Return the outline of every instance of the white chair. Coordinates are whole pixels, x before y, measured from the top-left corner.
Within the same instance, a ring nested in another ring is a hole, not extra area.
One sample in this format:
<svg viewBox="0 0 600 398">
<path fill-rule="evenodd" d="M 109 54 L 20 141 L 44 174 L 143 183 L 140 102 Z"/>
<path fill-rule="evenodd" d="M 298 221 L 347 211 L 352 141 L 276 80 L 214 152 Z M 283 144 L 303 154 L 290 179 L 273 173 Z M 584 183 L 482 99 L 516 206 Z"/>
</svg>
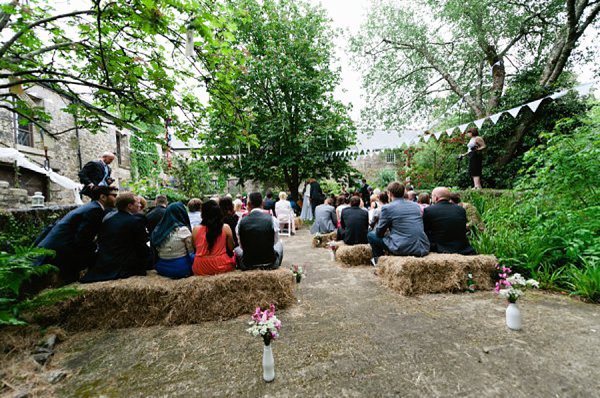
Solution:
<svg viewBox="0 0 600 398">
<path fill-rule="evenodd" d="M 288 214 L 287 220 L 282 220 L 278 218 L 278 219 L 280 226 L 280 230 L 279 235 L 291 236 L 292 232 L 292 222 L 293 224 L 292 215 Z"/>
</svg>

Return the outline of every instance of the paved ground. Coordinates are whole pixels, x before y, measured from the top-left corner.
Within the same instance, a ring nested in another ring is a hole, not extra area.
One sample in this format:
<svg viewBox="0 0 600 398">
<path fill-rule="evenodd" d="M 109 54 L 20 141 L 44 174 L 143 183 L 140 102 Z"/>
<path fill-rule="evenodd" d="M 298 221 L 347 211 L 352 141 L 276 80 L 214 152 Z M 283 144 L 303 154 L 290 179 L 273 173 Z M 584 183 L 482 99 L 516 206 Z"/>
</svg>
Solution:
<svg viewBox="0 0 600 398">
<path fill-rule="evenodd" d="M 286 238 L 284 267 L 295 263 L 304 265 L 309 273 L 301 292 L 302 303 L 278 314 L 284 325 L 281 339 L 273 344 L 276 366 L 276 380 L 269 384 L 263 382 L 261 369 L 262 343 L 245 332 L 247 317 L 228 321 L 167 328 L 163 327 L 82 333 L 71 336 L 58 347 L 52 366 L 69 370 L 69 376 L 54 393 L 58 396 L 152 397 L 177 396 L 311 397 L 315 396 L 348 397 L 377 396 L 430 397 L 600 397 L 600 306 L 582 303 L 559 295 L 535 293 L 520 301 L 525 327 L 520 333 L 508 330 L 504 323 L 505 302 L 488 292 L 458 295 L 434 295 L 406 298 L 381 286 L 371 268 L 343 269 L 330 262 L 327 249 L 311 249 L 308 231 L 302 229 L 296 237 Z"/>
</svg>

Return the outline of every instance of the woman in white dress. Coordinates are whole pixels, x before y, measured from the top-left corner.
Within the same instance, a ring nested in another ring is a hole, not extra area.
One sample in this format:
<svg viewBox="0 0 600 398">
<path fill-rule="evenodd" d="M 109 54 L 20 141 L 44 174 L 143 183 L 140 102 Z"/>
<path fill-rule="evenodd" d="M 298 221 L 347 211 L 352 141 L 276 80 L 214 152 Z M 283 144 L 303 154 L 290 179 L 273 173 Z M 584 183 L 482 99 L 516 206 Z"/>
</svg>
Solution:
<svg viewBox="0 0 600 398">
<path fill-rule="evenodd" d="M 291 225 L 289 226 L 291 234 L 295 234 L 295 216 L 291 207 L 290 203 L 287 199 L 287 194 L 284 192 L 279 192 L 279 198 L 280 200 L 275 203 L 275 212 L 280 225 L 280 229 L 281 231 L 282 225 L 290 223 Z"/>
<path fill-rule="evenodd" d="M 305 184 L 305 186 L 303 198 L 303 202 L 301 214 L 301 218 L 304 220 L 313 220 L 314 216 L 312 212 L 312 208 L 310 202 L 310 183 L 307 181 Z"/>
</svg>

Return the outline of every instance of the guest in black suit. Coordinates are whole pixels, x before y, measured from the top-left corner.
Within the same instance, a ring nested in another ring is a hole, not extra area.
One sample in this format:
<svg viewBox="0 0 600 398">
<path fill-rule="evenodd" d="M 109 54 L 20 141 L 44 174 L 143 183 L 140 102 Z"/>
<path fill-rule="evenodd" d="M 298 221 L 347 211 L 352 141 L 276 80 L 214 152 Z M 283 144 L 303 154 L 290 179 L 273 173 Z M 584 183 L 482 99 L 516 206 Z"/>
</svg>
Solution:
<svg viewBox="0 0 600 398">
<path fill-rule="evenodd" d="M 267 191 L 266 197 L 263 208 L 266 210 L 270 211 L 273 216 L 277 217 L 275 209 L 275 205 L 276 201 L 274 200 L 273 199 L 273 195 L 271 191 Z"/>
<path fill-rule="evenodd" d="M 100 160 L 91 161 L 85 164 L 81 171 L 78 174 L 80 181 L 84 186 L 81 192 L 84 195 L 91 197 L 91 191 L 94 186 L 106 186 L 111 185 L 114 181 L 111 177 L 111 170 L 110 165 L 116 156 L 110 152 L 104 152 L 102 155 Z"/>
<path fill-rule="evenodd" d="M 365 207 L 368 207 L 370 202 L 370 196 L 371 194 L 369 185 L 367 183 L 366 179 L 362 179 L 362 185 L 360 191 L 361 197 L 363 201 Z"/>
<path fill-rule="evenodd" d="M 86 283 L 126 278 L 135 275 L 146 275 L 147 262 L 149 258 L 149 249 L 146 243 L 148 239 L 147 233 L 141 220 L 134 215 L 139 212 L 140 200 L 131 193 L 122 193 L 116 200 L 117 213 L 102 223 L 98 236 L 99 248 L 95 264 L 91 266 L 86 275 L 81 278 L 79 282 Z"/>
<path fill-rule="evenodd" d="M 94 263 L 96 248 L 95 238 L 100 228 L 105 212 L 114 206 L 117 193 L 117 187 L 101 186 L 95 186 L 91 193 L 92 201 L 71 211 L 56 224 L 37 246 L 53 250 L 57 253 L 53 258 L 49 256 L 40 259 L 36 264 L 52 264 L 59 268 L 59 277 L 64 285 L 79 280 L 79 272 Z"/>
<path fill-rule="evenodd" d="M 226 196 L 219 199 L 219 203 L 218 204 L 223 214 L 223 223 L 229 225 L 233 234 L 234 248 L 238 246 L 238 241 L 237 236 L 235 233 L 239 217 L 235 212 L 233 203 L 232 198 Z"/>
<path fill-rule="evenodd" d="M 341 215 L 341 228 L 338 228 L 337 235 L 337 240 L 343 240 L 345 244 L 349 245 L 362 244 L 368 243 L 367 237 L 369 222 L 368 212 L 367 212 L 360 208 L 360 198 L 357 196 L 353 196 L 350 200 L 350 206 L 342 210 Z"/>
<path fill-rule="evenodd" d="M 314 177 L 312 177 L 310 185 L 310 202 L 312 209 L 312 213 L 314 216 L 317 206 L 323 203 L 324 199 L 324 195 L 319 183 L 318 183 Z"/>
<path fill-rule="evenodd" d="M 239 246 L 235 248 L 237 268 L 241 270 L 266 269 L 277 269 L 281 264 L 283 256 L 283 246 L 279 238 L 279 223 L 276 218 L 264 212 L 262 208 L 262 196 L 260 192 L 254 192 L 249 195 L 249 201 L 248 206 L 251 212 L 237 223 L 237 231 Z"/>
<path fill-rule="evenodd" d="M 155 199 L 155 207 L 147 215 L 147 228 L 150 236 L 157 225 L 158 225 L 166 211 L 166 208 L 168 204 L 168 198 L 164 195 L 157 195 Z"/>
<path fill-rule="evenodd" d="M 444 187 L 436 187 L 432 193 L 432 200 L 434 204 L 423 209 L 423 216 L 424 228 L 430 242 L 432 252 L 445 253 L 456 253 L 466 255 L 476 254 L 474 249 L 470 245 L 466 235 L 467 229 L 467 219 L 465 210 L 461 207 L 453 203 L 449 199 L 449 190 Z"/>
</svg>

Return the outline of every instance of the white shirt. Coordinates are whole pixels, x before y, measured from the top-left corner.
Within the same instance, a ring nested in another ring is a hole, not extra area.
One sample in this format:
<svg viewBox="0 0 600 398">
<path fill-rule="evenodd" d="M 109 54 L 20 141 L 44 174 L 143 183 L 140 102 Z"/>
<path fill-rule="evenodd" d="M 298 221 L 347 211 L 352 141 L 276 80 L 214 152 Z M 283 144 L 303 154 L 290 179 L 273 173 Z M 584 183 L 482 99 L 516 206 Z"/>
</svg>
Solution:
<svg viewBox="0 0 600 398">
<path fill-rule="evenodd" d="M 174 233 L 169 236 L 164 243 L 157 247 L 158 256 L 163 259 L 168 259 L 179 258 L 194 252 L 194 249 L 192 243 L 192 235 L 190 230 L 186 227 L 177 227 L 174 232 Z"/>
</svg>

